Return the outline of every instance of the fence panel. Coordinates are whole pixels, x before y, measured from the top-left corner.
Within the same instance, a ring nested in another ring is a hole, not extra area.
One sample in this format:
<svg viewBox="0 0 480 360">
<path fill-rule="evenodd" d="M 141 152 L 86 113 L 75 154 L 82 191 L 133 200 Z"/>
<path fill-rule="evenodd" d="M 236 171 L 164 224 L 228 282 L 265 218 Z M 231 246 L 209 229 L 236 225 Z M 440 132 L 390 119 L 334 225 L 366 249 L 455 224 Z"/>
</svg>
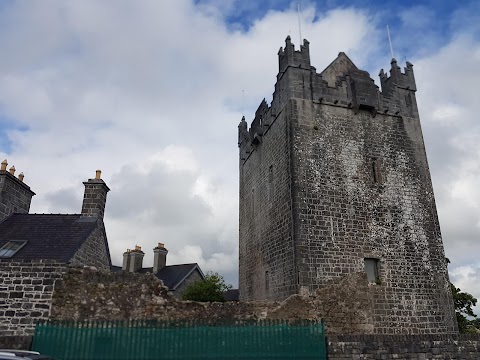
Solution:
<svg viewBox="0 0 480 360">
<path fill-rule="evenodd" d="M 45 321 L 37 324 L 33 341 L 33 350 L 52 356 L 60 360 L 145 360 L 154 359 L 165 360 L 213 360 L 217 359 L 260 360 L 265 359 L 286 360 L 290 359 L 307 360 L 312 359 L 321 360 L 326 359 L 326 346 L 323 322 L 302 321 L 294 323 L 266 320 L 266 321 L 234 322 L 184 321 L 157 322 L 151 321 L 93 321 L 79 322 Z"/>
</svg>

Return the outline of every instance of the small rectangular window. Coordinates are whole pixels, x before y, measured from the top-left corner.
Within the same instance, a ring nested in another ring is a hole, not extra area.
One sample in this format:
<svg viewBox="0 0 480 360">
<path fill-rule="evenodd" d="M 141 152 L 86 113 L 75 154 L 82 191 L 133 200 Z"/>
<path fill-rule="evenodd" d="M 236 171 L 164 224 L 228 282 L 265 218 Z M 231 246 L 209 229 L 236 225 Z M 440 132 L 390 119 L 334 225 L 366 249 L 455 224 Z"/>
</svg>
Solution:
<svg viewBox="0 0 480 360">
<path fill-rule="evenodd" d="M 0 258 L 9 258 L 11 257 L 16 253 L 25 245 L 27 241 L 13 240 L 8 242 L 1 248 L 0 249 Z"/>
<path fill-rule="evenodd" d="M 272 164 L 269 168 L 268 182 L 269 190 L 269 200 L 273 200 L 274 189 L 273 180 L 273 166 Z"/>
<path fill-rule="evenodd" d="M 366 258 L 364 259 L 365 271 L 367 275 L 367 278 L 370 283 L 375 283 L 379 282 L 378 268 L 378 264 L 379 260 L 374 258 Z"/>
</svg>

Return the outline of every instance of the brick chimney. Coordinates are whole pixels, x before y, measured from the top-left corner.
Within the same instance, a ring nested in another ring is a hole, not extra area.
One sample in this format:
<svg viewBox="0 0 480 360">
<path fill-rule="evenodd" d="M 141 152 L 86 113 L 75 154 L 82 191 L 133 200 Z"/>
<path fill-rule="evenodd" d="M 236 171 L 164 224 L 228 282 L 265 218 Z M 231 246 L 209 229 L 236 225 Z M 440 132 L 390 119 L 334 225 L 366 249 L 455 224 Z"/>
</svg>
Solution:
<svg viewBox="0 0 480 360">
<path fill-rule="evenodd" d="M 1 221 L 12 213 L 28 213 L 32 197 L 36 194 L 23 182 L 24 178 L 23 173 L 20 173 L 19 178 L 15 177 L 15 167 L 13 166 L 7 171 L 8 162 L 5 159 L 0 165 L 0 221 Z"/>
<path fill-rule="evenodd" d="M 154 253 L 154 257 L 153 270 L 152 269 L 153 274 L 155 274 L 159 271 L 166 266 L 166 257 L 169 251 L 165 248 L 163 243 L 158 243 L 158 246 L 153 249 Z"/>
<path fill-rule="evenodd" d="M 95 179 L 88 179 L 88 181 L 82 183 L 85 185 L 84 200 L 83 198 L 82 210 L 81 214 L 84 216 L 95 216 L 103 220 L 105 209 L 107 194 L 110 190 L 103 180 L 101 178 L 101 171 L 97 169 Z"/>
</svg>

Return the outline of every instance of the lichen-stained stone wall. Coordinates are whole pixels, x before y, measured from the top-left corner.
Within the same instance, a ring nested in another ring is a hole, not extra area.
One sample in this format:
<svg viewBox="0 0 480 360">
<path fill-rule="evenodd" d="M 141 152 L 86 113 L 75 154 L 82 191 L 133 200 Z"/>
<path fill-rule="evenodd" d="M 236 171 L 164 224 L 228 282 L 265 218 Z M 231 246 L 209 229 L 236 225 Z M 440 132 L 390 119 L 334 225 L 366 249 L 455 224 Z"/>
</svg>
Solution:
<svg viewBox="0 0 480 360">
<path fill-rule="evenodd" d="M 265 301 L 245 302 L 203 303 L 177 300 L 154 275 L 124 272 L 112 273 L 83 268 L 72 268 L 56 283 L 50 318 L 60 320 L 125 320 L 129 319 L 172 320 L 187 319 L 191 320 L 274 319 L 292 320 L 301 319 L 325 319 L 328 334 L 360 334 L 373 332 L 372 289 L 377 285 L 369 284 L 364 274 L 352 274 L 329 284 L 312 295 L 294 295 L 282 302 L 269 302 Z"/>
<path fill-rule="evenodd" d="M 60 278 L 65 270 L 65 264 L 54 262 L 16 262 L 0 260 L 0 337 L 9 336 L 17 336 L 32 335 L 33 333 L 35 322 L 40 319 L 47 319 L 49 315 L 53 291 L 56 280 Z"/>
<path fill-rule="evenodd" d="M 312 291 L 339 276 L 364 270 L 364 258 L 378 259 L 378 286 L 375 290 L 374 303 L 375 332 L 387 334 L 452 333 L 456 331 L 446 265 L 426 158 L 418 119 L 378 114 L 373 118 L 370 112 L 360 110 L 356 115 L 352 109 L 293 99 L 290 102 L 293 139 L 293 207 L 296 211 L 295 236 L 298 257 L 299 283 Z M 376 168 L 373 174 L 374 161 Z"/>
</svg>

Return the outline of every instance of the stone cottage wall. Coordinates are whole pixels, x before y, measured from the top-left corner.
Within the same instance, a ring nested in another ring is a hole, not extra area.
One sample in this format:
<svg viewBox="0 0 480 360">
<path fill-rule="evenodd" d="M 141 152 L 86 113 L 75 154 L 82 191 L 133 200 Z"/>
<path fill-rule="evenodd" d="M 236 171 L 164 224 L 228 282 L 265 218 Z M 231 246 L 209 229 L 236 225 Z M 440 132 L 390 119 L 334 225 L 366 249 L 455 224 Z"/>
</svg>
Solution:
<svg viewBox="0 0 480 360">
<path fill-rule="evenodd" d="M 33 334 L 35 322 L 40 319 L 47 319 L 49 315 L 52 297 L 55 281 L 62 276 L 65 270 L 65 264 L 54 262 L 30 262 L 28 261 L 16 262 L 0 260 L 0 338 L 8 336 L 27 336 Z"/>
<path fill-rule="evenodd" d="M 102 220 L 97 220 L 97 228 L 91 233 L 89 237 L 76 252 L 70 263 L 71 266 L 92 266 L 102 270 L 109 270 L 111 265 L 109 250 L 107 246 L 106 235 L 104 225 Z"/>
</svg>

